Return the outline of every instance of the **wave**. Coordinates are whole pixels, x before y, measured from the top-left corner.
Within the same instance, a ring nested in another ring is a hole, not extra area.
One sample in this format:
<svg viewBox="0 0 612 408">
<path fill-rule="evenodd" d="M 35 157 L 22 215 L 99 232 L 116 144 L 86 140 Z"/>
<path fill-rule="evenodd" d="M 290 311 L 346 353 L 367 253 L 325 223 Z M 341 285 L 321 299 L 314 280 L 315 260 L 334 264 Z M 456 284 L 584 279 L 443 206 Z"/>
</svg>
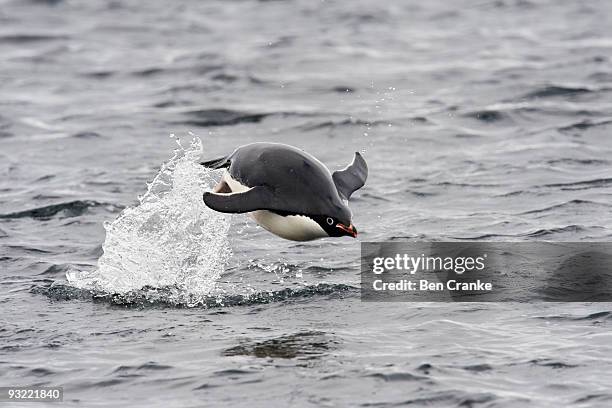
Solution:
<svg viewBox="0 0 612 408">
<path fill-rule="evenodd" d="M 392 123 L 388 121 L 368 121 L 359 119 L 351 118 L 347 118 L 342 120 L 334 121 L 327 121 L 318 123 L 301 125 L 298 128 L 305 131 L 310 131 L 329 128 L 330 129 L 345 127 L 349 127 L 360 126 L 364 127 L 387 126 L 392 125 Z"/>
<path fill-rule="evenodd" d="M 320 357 L 335 347 L 339 343 L 336 339 L 321 331 L 303 331 L 300 332 L 255 342 L 243 341 L 238 345 L 227 349 L 221 353 L 225 356 L 253 356 L 259 358 L 273 358 L 292 359 L 296 358 L 305 359 L 312 359 Z"/>
<path fill-rule="evenodd" d="M 435 185 L 448 187 L 446 186 L 465 187 L 483 188 L 494 187 L 499 187 L 503 186 L 501 184 L 489 183 L 458 183 L 446 181 L 437 183 L 433 184 Z"/>
<path fill-rule="evenodd" d="M 504 124 L 510 126 L 527 119 L 536 119 L 542 116 L 551 116 L 566 117 L 571 116 L 578 117 L 602 115 L 604 113 L 593 110 L 582 109 L 578 109 L 561 105 L 552 107 L 528 105 L 524 98 L 517 102 L 512 100 L 501 103 L 479 110 L 467 111 L 460 116 L 489 124 Z M 609 121 L 595 122 L 588 120 L 583 121 L 556 128 L 560 131 L 580 130 L 595 126 L 606 125 Z"/>
<path fill-rule="evenodd" d="M 413 374 L 409 372 L 376 372 L 367 375 L 367 377 L 381 379 L 386 382 L 394 382 L 398 381 L 403 382 L 414 381 L 418 381 L 427 383 L 431 385 L 436 384 L 430 377 L 423 375 L 419 375 Z"/>
<path fill-rule="evenodd" d="M 218 109 L 202 109 L 184 112 L 184 115 L 188 117 L 187 119 L 175 122 L 175 124 L 188 125 L 202 127 L 207 127 L 230 126 L 241 124 L 259 123 L 265 119 L 272 116 L 285 117 L 310 117 L 319 115 L 315 113 L 289 112 L 280 111 L 276 112 L 247 112 L 243 111 L 220 108 Z"/>
<path fill-rule="evenodd" d="M 406 192 L 412 194 L 413 196 L 420 197 L 420 198 L 427 197 L 437 196 L 441 193 L 435 192 L 427 192 L 411 190 L 407 190 Z"/>
<path fill-rule="evenodd" d="M 555 228 L 545 229 L 541 229 L 525 234 L 525 236 L 534 238 L 538 237 L 543 237 L 545 236 L 568 232 L 575 233 L 581 232 L 587 230 L 584 226 L 576 225 L 567 225 L 567 226 Z"/>
<path fill-rule="evenodd" d="M 471 237 L 462 237 L 452 236 L 448 238 L 469 241 L 480 241 L 502 239 L 522 239 L 526 237 L 533 238 L 539 238 L 562 233 L 575 233 L 587 231 L 592 228 L 601 229 L 605 227 L 596 227 L 598 226 L 589 227 L 578 225 L 569 225 L 561 227 L 540 229 L 533 231 L 524 233 L 512 234 L 503 234 L 489 233 Z"/>
<path fill-rule="evenodd" d="M 28 0 L 29 3 L 41 5 L 51 6 L 55 6 L 59 4 L 60 3 L 64 2 L 64 0 Z"/>
<path fill-rule="evenodd" d="M 207 72 L 211 72 L 210 80 L 214 82 L 222 83 L 227 85 L 237 83 L 246 83 L 250 85 L 265 85 L 269 83 L 265 80 L 257 77 L 253 75 L 236 73 L 228 72 L 224 66 L 218 65 L 219 66 L 209 67 L 205 70 L 202 69 L 202 67 L 197 68 L 198 75 L 206 74 Z"/>
<path fill-rule="evenodd" d="M 579 321 L 584 321 L 593 320 L 595 324 L 603 320 L 612 320 L 612 311 L 601 311 L 599 312 L 594 312 L 583 316 L 565 315 L 556 315 L 536 316 L 533 318 L 544 320 L 556 320 Z"/>
<path fill-rule="evenodd" d="M 610 207 L 609 204 L 602 203 L 586 200 L 575 199 L 562 203 L 538 209 L 526 211 L 520 213 L 517 215 L 536 214 L 543 213 L 552 211 L 567 207 L 579 206 L 588 205 L 601 206 Z"/>
<path fill-rule="evenodd" d="M 515 190 L 517 191 L 513 191 L 496 195 L 493 197 L 509 197 L 516 196 L 524 194 L 528 194 L 531 192 L 524 190 Z"/>
<path fill-rule="evenodd" d="M 603 312 L 598 312 L 592 313 L 588 315 L 580 317 L 577 317 L 573 320 L 595 320 L 604 318 L 610 320 L 612 320 L 612 312 L 610 311 L 601 311 Z"/>
<path fill-rule="evenodd" d="M 409 398 L 398 401 L 393 401 L 381 403 L 371 403 L 367 402 L 359 405 L 361 407 L 366 407 L 370 408 L 374 407 L 391 406 L 395 407 L 404 406 L 429 407 L 441 406 L 448 407 L 464 407 L 487 406 L 500 406 L 501 397 L 491 392 L 474 392 L 458 390 L 453 390 L 449 391 L 430 391 L 426 397 L 409 396 Z M 511 396 L 513 397 L 503 397 L 503 402 L 509 402 L 508 406 L 524 406 L 527 399 L 523 397 Z"/>
<path fill-rule="evenodd" d="M 570 190 L 578 190 L 592 188 L 597 188 L 606 187 L 612 184 L 612 178 L 599 178 L 597 179 L 571 182 L 563 183 L 558 183 L 546 184 L 538 187 L 552 187 L 565 189 Z"/>
<path fill-rule="evenodd" d="M 464 117 L 475 119 L 482 122 L 489 123 L 494 123 L 511 120 L 510 115 L 500 110 L 490 109 L 481 110 L 468 112 L 462 115 Z"/>
<path fill-rule="evenodd" d="M 477 373 L 492 370 L 493 368 L 491 365 L 484 363 L 480 364 L 477 364 L 462 366 L 462 369 L 468 371 Z"/>
<path fill-rule="evenodd" d="M 573 123 L 569 125 L 558 127 L 557 130 L 564 133 L 566 132 L 579 131 L 586 130 L 590 128 L 612 124 L 612 120 L 606 120 L 598 122 L 594 122 L 590 120 L 584 120 L 579 122 Z"/>
<path fill-rule="evenodd" d="M 158 67 L 152 67 L 150 68 L 146 68 L 132 72 L 132 75 L 142 77 L 148 77 L 168 71 L 166 69 Z"/>
<path fill-rule="evenodd" d="M 205 64 L 207 65 L 195 64 L 197 65 L 184 67 L 178 66 L 162 66 L 164 67 L 154 66 L 138 69 L 130 72 L 130 75 L 141 77 L 150 77 L 165 73 L 169 74 L 176 73 L 187 70 L 194 70 L 198 76 L 200 76 L 223 70 L 226 65 L 216 64 Z M 224 81 L 215 75 L 212 79 Z"/>
<path fill-rule="evenodd" d="M 272 114 L 268 113 L 252 113 L 226 109 L 202 109 L 184 113 L 191 118 L 180 122 L 180 124 L 202 127 L 225 126 L 230 126 L 245 123 L 258 123 Z"/>
<path fill-rule="evenodd" d="M 480 138 L 483 136 L 471 133 L 459 133 L 454 135 L 454 137 L 461 139 L 471 139 Z"/>
<path fill-rule="evenodd" d="M 48 41 L 61 40 L 65 40 L 71 37 L 64 35 L 42 34 L 13 34 L 9 35 L 0 35 L 0 43 L 4 43 L 23 44 L 27 43 Z"/>
<path fill-rule="evenodd" d="M 585 87 L 560 86 L 556 85 L 548 85 L 535 90 L 524 95 L 521 99 L 534 99 L 541 98 L 562 97 L 575 96 L 595 92 L 594 91 Z"/>
<path fill-rule="evenodd" d="M 587 159 L 565 158 L 560 158 L 556 159 L 547 160 L 546 163 L 550 165 L 566 164 L 571 165 L 587 166 L 592 165 L 606 165 L 610 164 L 610 160 L 596 159 Z"/>
<path fill-rule="evenodd" d="M 453 239 L 470 241 L 491 240 L 499 238 L 516 238 L 520 236 L 520 235 L 507 234 L 503 234 L 487 233 L 488 234 L 484 234 L 472 237 L 462 237 L 450 236 L 449 238 Z"/>
<path fill-rule="evenodd" d="M 538 359 L 528 360 L 527 364 L 556 369 L 561 369 L 574 368 L 578 367 L 578 365 L 566 363 L 561 361 L 549 359 L 550 358 L 541 358 L 543 359 Z"/>
<path fill-rule="evenodd" d="M 271 113 L 251 113 L 228 109 L 200 109 L 184 113 L 190 118 L 179 122 L 181 124 L 186 125 L 203 127 L 220 126 L 228 126 L 237 125 L 243 123 L 259 123 L 267 117 L 271 115 Z"/>
<path fill-rule="evenodd" d="M 83 215 L 89 208 L 102 207 L 111 207 L 112 211 L 122 208 L 114 204 L 104 203 L 91 200 L 76 200 L 69 202 L 61 203 L 40 207 L 30 209 L 22 211 L 5 214 L 0 214 L 0 219 L 14 219 L 23 218 L 48 219 L 59 214 L 63 218 L 77 217 Z"/>
<path fill-rule="evenodd" d="M 93 71 L 88 71 L 80 73 L 79 75 L 84 77 L 86 78 L 103 79 L 108 78 L 118 73 L 116 71 L 106 70 L 95 70 Z"/>
<path fill-rule="evenodd" d="M 575 404 L 580 404 L 582 405 L 586 403 L 592 404 L 593 403 L 599 403 L 603 406 L 608 406 L 610 401 L 612 401 L 612 397 L 610 394 L 601 393 L 597 394 L 589 394 L 583 397 L 578 398 L 572 402 Z"/>
<path fill-rule="evenodd" d="M 358 295 L 359 289 L 355 287 L 343 284 L 332 284 L 322 283 L 296 288 L 286 288 L 274 291 L 263 291 L 245 294 L 220 294 L 201 296 L 188 293 L 176 286 L 157 288 L 149 286 L 123 293 L 114 293 L 93 289 L 84 289 L 61 283 L 54 282 L 46 286 L 33 286 L 30 291 L 36 294 L 41 294 L 57 301 L 85 300 L 132 308 L 156 307 L 189 308 L 197 307 L 206 308 L 214 308 L 243 306 L 274 303 L 300 298 L 307 298 L 330 295 Z"/>
<path fill-rule="evenodd" d="M 71 137 L 79 139 L 94 139 L 102 137 L 99 133 L 90 131 L 84 131 L 82 132 L 78 132 L 71 135 Z"/>
<path fill-rule="evenodd" d="M 356 92 L 356 89 L 354 87 L 346 86 L 336 86 L 332 88 L 331 89 L 332 92 L 341 93 L 352 93 Z"/>
</svg>

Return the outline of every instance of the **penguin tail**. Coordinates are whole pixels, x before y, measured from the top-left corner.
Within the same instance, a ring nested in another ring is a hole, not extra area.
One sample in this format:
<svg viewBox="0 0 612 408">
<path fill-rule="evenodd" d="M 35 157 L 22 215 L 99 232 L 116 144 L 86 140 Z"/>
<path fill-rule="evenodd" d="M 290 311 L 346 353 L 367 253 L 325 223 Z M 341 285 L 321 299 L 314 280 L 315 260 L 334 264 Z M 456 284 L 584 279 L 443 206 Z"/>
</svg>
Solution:
<svg viewBox="0 0 612 408">
<path fill-rule="evenodd" d="M 226 157 L 221 157 L 223 158 L 219 158 L 212 160 L 206 161 L 199 163 L 203 166 L 207 168 L 214 169 L 228 168 L 231 164 L 229 159 Z"/>
</svg>

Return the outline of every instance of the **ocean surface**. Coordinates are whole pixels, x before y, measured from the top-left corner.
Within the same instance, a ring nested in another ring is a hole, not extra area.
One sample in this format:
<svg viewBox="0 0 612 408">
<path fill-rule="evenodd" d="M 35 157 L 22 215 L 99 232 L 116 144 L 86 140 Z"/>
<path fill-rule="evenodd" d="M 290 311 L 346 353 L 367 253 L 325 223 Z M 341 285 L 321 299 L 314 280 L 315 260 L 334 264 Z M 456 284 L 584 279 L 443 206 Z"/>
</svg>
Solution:
<svg viewBox="0 0 612 408">
<path fill-rule="evenodd" d="M 408 1 L 124 1 L 0 0 L 0 386 L 64 386 L 64 406 L 199 407 L 207 406 L 284 407 L 612 407 L 612 307 L 611 303 L 390 303 L 363 303 L 359 293 L 359 241 L 609 241 L 612 237 L 612 3 L 605 1 L 510 0 Z M 368 183 L 350 201 L 359 237 L 297 243 L 276 238 L 242 215 L 229 216 L 212 212 L 201 203 L 201 194 L 219 178 L 195 163 L 230 153 L 236 146 L 255 141 L 284 142 L 307 150 L 334 170 L 349 164 L 355 151 L 361 151 L 371 168 Z"/>
</svg>

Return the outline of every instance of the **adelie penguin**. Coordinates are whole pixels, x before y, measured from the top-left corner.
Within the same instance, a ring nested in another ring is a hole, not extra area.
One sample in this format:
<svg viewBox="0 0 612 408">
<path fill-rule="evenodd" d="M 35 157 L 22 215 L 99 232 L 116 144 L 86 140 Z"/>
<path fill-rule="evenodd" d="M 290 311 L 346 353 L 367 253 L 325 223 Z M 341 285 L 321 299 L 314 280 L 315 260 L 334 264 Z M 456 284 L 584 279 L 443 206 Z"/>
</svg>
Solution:
<svg viewBox="0 0 612 408">
<path fill-rule="evenodd" d="M 324 237 L 357 236 L 357 231 L 352 222 L 352 214 L 348 206 L 348 200 L 353 193 L 364 185 L 368 174 L 367 164 L 359 153 L 355 153 L 353 161 L 349 166 L 332 174 L 325 165 L 311 155 L 297 148 L 288 145 L 276 143 L 254 143 L 239 147 L 228 156 L 201 163 L 205 167 L 215 169 L 225 169 L 221 179 L 212 192 L 205 192 L 203 196 L 204 203 L 211 209 L 226 213 L 249 213 L 256 222 L 267 230 L 285 239 L 299 241 L 306 241 Z"/>
</svg>

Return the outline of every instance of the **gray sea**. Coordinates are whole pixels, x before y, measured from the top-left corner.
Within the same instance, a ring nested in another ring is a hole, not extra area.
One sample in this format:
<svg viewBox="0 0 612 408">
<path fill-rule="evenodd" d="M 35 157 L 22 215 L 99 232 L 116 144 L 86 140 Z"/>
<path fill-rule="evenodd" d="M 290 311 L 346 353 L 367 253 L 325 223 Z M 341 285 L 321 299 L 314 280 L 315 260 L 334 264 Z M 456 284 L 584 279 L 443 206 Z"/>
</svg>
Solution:
<svg viewBox="0 0 612 408">
<path fill-rule="evenodd" d="M 64 402 L 35 406 L 132 407 L 607 407 L 612 406 L 612 304 L 606 303 L 368 303 L 360 301 L 360 241 L 609 241 L 612 237 L 612 3 L 603 0 L 313 1 L 161 1 L 0 0 L 0 386 L 64 386 Z M 297 243 L 274 237 L 244 216 L 216 214 L 202 205 L 201 194 L 219 178 L 195 163 L 230 153 L 236 146 L 255 141 L 284 142 L 307 150 L 335 171 L 349 163 L 355 150 L 363 154 L 371 168 L 368 182 L 350 201 L 359 237 Z"/>
</svg>

